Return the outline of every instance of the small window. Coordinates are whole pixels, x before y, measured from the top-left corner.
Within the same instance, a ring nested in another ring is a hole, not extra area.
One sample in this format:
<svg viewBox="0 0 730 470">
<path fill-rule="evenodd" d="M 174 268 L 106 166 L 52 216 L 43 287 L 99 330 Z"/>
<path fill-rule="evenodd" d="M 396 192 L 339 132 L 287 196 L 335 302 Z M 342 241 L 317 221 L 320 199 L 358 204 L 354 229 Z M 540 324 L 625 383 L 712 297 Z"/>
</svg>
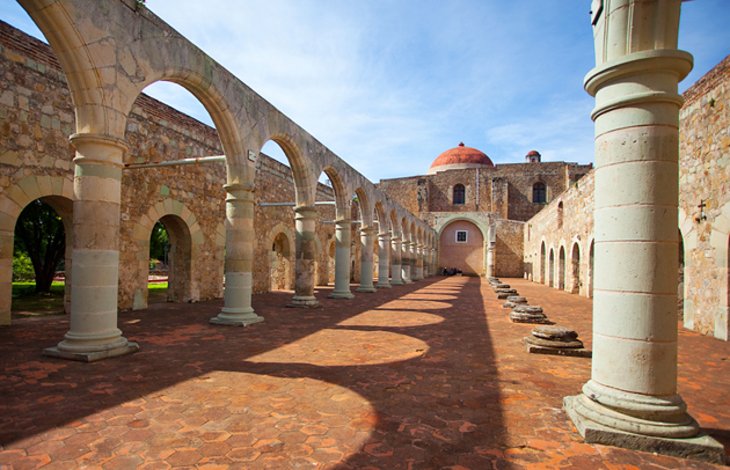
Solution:
<svg viewBox="0 0 730 470">
<path fill-rule="evenodd" d="M 465 204 L 465 186 L 462 184 L 458 184 L 453 187 L 453 205 L 461 205 Z"/>
<path fill-rule="evenodd" d="M 539 203 L 543 204 L 546 203 L 546 187 L 545 183 L 541 182 L 536 182 L 533 186 L 533 203 Z"/>
<path fill-rule="evenodd" d="M 459 243 L 466 243 L 467 241 L 467 237 L 468 231 L 464 230 L 457 230 L 456 233 L 456 242 Z"/>
</svg>

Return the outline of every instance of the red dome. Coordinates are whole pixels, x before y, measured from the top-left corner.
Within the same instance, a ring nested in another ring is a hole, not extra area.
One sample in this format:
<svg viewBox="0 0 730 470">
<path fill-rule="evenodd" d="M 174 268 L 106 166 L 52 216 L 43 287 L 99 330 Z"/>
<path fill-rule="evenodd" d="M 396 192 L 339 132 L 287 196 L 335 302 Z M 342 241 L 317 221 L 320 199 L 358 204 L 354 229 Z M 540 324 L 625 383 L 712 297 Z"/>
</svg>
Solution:
<svg viewBox="0 0 730 470">
<path fill-rule="evenodd" d="M 483 166 L 494 167 L 493 163 L 486 154 L 479 150 L 474 148 L 465 146 L 462 142 L 456 147 L 448 150 L 439 155 L 433 162 L 428 173 L 432 173 L 439 167 L 447 166 L 451 168 L 442 168 L 447 169 L 469 168 Z"/>
</svg>

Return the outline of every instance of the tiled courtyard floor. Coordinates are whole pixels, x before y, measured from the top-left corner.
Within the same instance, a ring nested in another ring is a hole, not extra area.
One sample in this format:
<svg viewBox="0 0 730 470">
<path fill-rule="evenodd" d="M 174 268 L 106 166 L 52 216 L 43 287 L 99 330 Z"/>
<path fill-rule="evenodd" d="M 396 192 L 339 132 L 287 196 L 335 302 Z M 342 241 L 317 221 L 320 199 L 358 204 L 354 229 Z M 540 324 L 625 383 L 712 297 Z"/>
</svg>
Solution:
<svg viewBox="0 0 730 470">
<path fill-rule="evenodd" d="M 291 295 L 283 292 L 254 297 L 254 307 L 267 321 L 244 329 L 208 325 L 208 318 L 216 314 L 221 302 L 193 304 L 157 304 L 145 311 L 121 313 L 119 323 L 126 336 L 142 345 L 139 354 L 88 364 L 45 358 L 40 350 L 59 341 L 69 326 L 65 317 L 23 319 L 0 331 L 0 468 L 159 468 L 182 467 L 217 468 L 503 468 L 648 469 L 713 467 L 697 462 L 583 443 L 561 409 L 562 397 L 577 393 L 590 375 L 590 359 L 526 354 L 521 341 L 532 326 L 511 323 L 486 282 L 466 277 L 435 278 L 346 300 L 326 300 L 327 289 L 319 292 L 324 309 L 307 310 L 283 308 Z M 680 332 L 680 391 L 703 428 L 726 445 L 730 444 L 730 344 L 684 331 Z M 541 304 L 552 321 L 575 328 L 590 348 L 590 300 L 520 280 L 507 280 L 534 304 Z"/>
</svg>

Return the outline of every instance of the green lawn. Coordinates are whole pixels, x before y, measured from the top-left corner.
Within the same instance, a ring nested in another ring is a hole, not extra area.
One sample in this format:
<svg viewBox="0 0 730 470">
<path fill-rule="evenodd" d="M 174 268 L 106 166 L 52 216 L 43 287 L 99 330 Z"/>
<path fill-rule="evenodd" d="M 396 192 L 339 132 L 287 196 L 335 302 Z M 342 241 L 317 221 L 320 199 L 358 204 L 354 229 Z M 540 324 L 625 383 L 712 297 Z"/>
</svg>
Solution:
<svg viewBox="0 0 730 470">
<path fill-rule="evenodd" d="M 65 285 L 63 281 L 53 281 L 50 294 L 40 294 L 35 292 L 35 282 L 31 281 L 24 282 L 13 282 L 12 291 L 12 304 L 11 308 L 14 315 L 23 317 L 28 316 L 35 316 L 56 315 L 64 313 L 64 291 Z M 167 298 L 168 281 L 148 283 L 149 293 L 149 303 L 158 302 L 165 302 Z"/>
<path fill-rule="evenodd" d="M 36 316 L 64 314 L 64 287 L 65 285 L 63 281 L 53 281 L 50 293 L 35 293 L 35 282 L 31 281 L 26 282 L 13 282 L 12 291 L 12 304 L 11 308 L 14 314 L 21 316 Z"/>
</svg>

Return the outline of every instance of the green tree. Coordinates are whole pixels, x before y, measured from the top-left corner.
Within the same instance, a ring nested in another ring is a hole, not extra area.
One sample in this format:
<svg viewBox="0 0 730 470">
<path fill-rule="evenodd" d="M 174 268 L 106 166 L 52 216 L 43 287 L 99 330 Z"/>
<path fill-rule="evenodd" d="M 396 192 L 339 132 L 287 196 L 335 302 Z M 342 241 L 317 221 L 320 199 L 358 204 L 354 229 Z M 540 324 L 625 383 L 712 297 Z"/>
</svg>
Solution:
<svg viewBox="0 0 730 470">
<path fill-rule="evenodd" d="M 59 215 L 48 205 L 39 199 L 30 203 L 21 213 L 16 224 L 15 234 L 14 257 L 20 257 L 24 254 L 29 257 L 35 274 L 36 292 L 49 292 L 54 275 L 59 265 L 63 261 L 65 250 L 65 233 L 63 223 Z"/>
<path fill-rule="evenodd" d="M 150 240 L 150 258 L 160 260 L 166 263 L 167 262 L 165 254 L 169 247 L 169 237 L 167 231 L 162 223 L 158 221 L 153 227 Z"/>
</svg>

